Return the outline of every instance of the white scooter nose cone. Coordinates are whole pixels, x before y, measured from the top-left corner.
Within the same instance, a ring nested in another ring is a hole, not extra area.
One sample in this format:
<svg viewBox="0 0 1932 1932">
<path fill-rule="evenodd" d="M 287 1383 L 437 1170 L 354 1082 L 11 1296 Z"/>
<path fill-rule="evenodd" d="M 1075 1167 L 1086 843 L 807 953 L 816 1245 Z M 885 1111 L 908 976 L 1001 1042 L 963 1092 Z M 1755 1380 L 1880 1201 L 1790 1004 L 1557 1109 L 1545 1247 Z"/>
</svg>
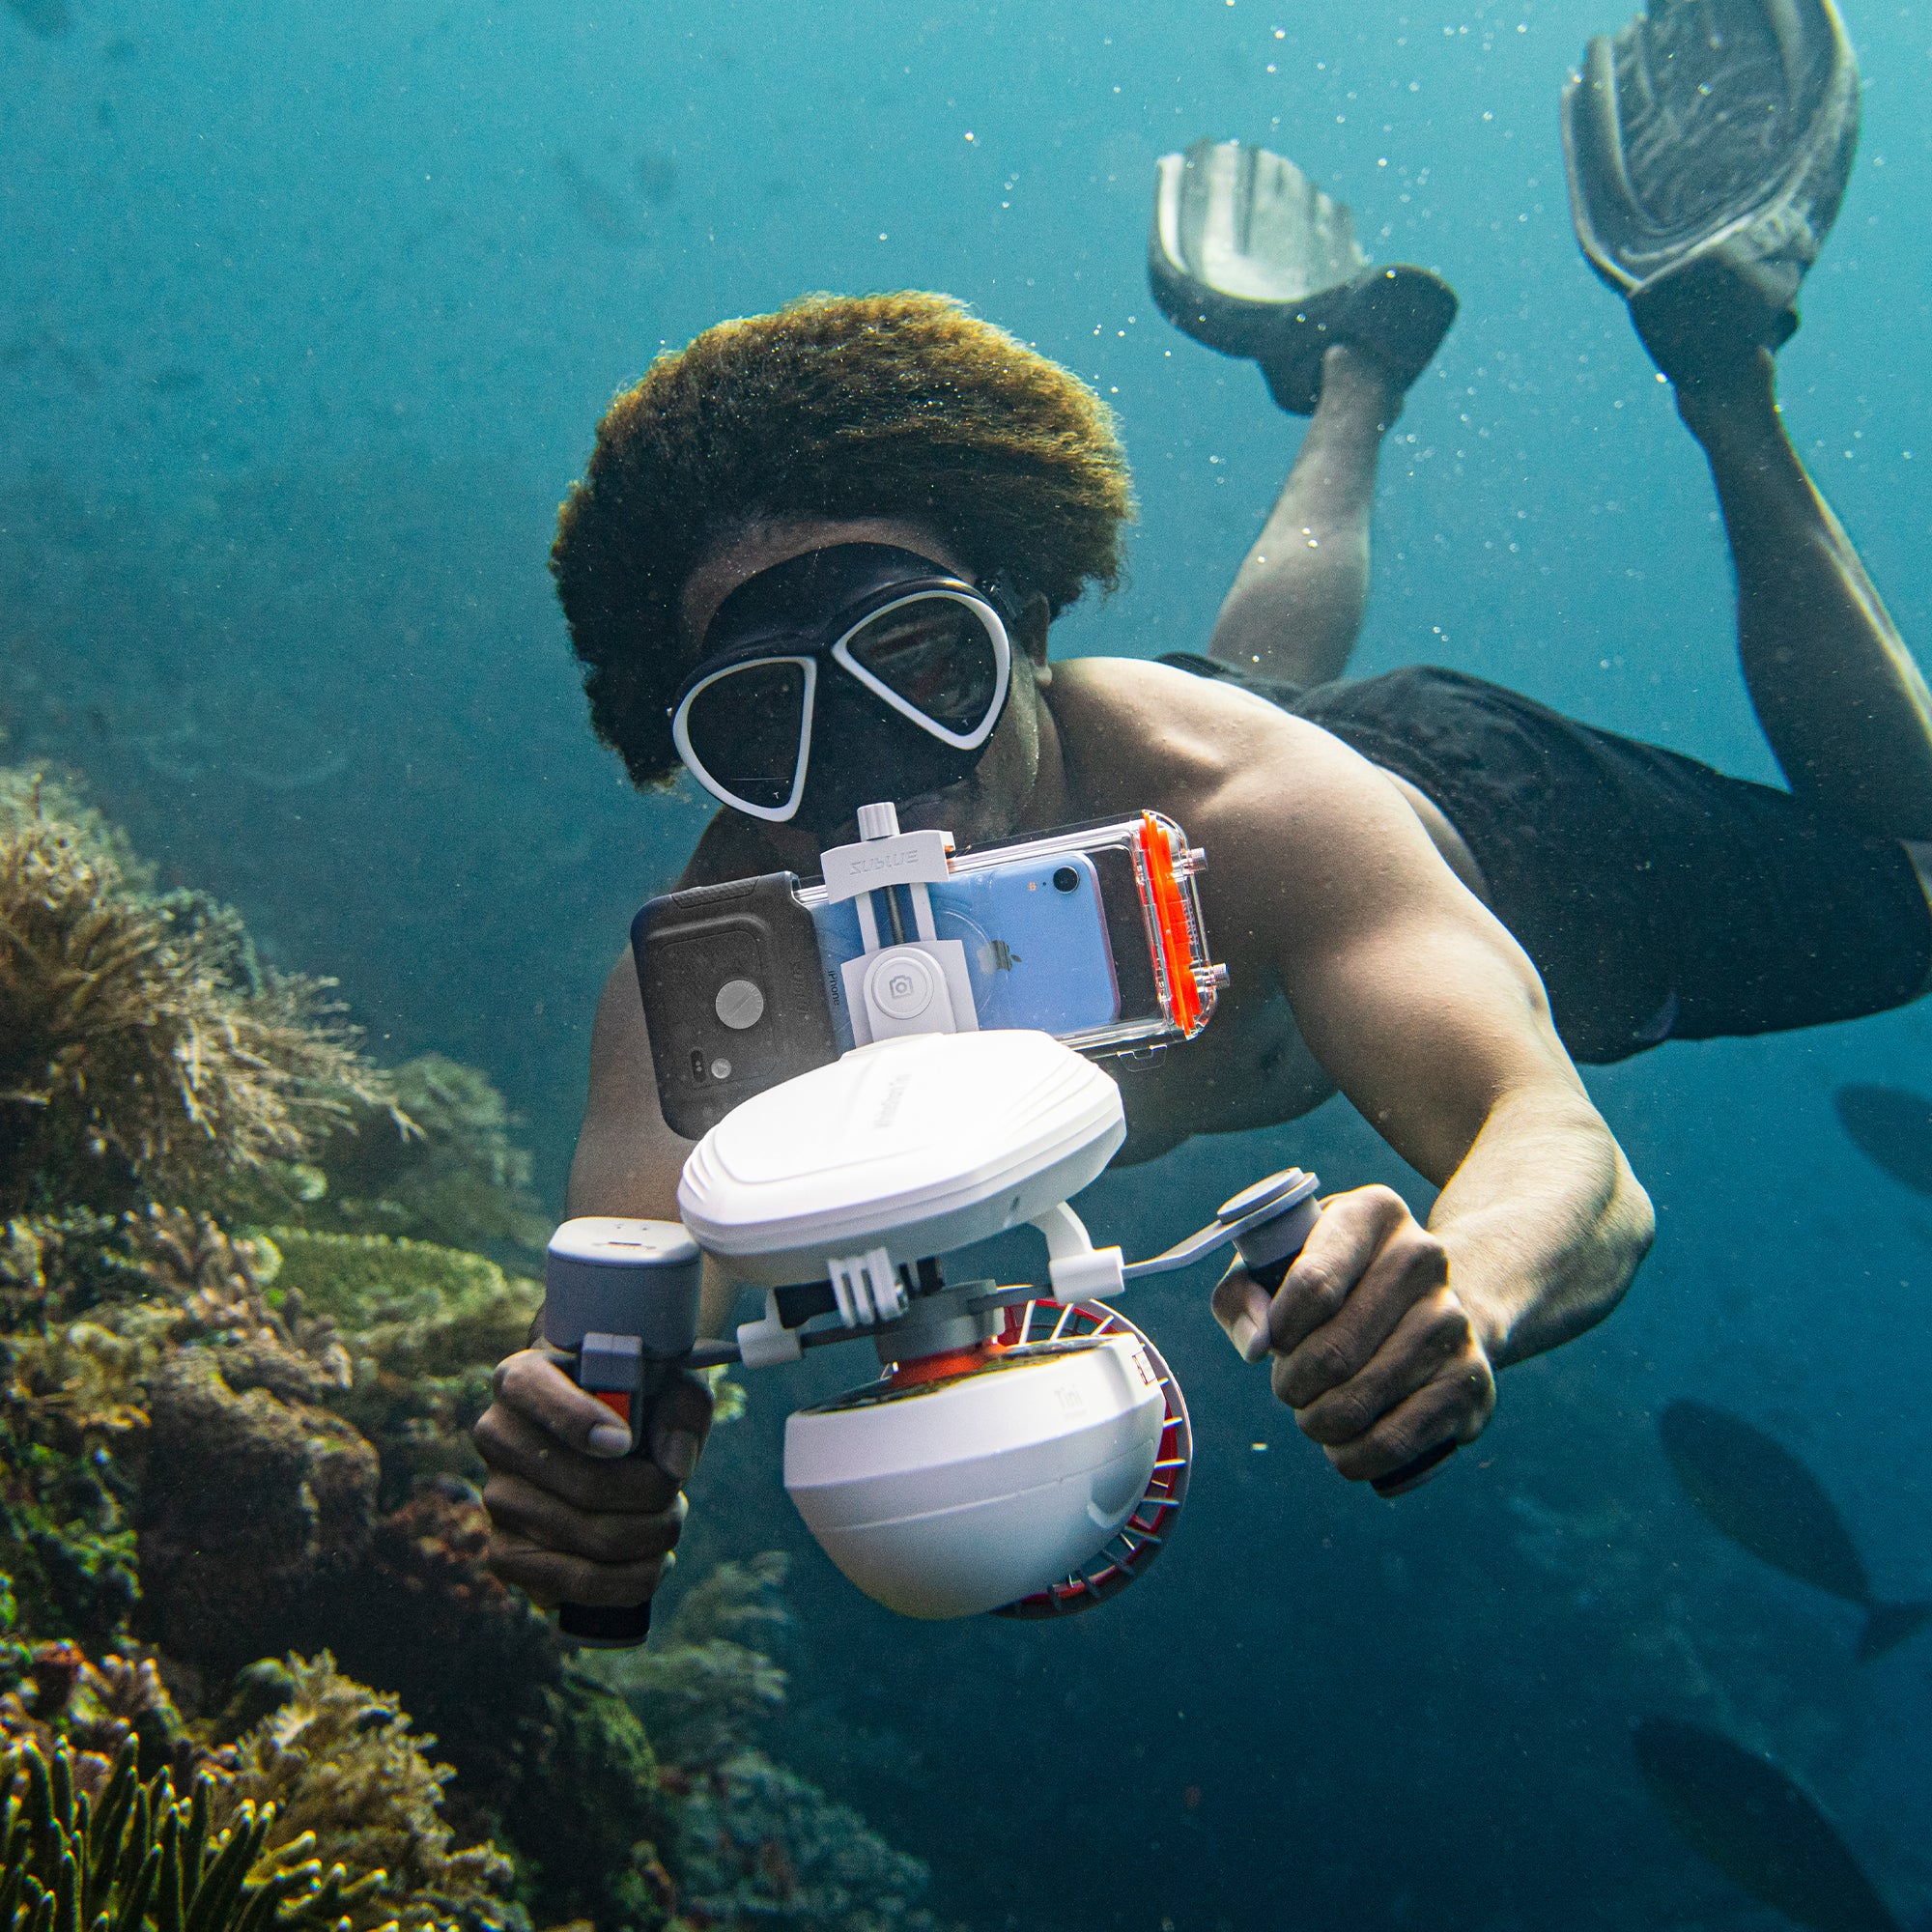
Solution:
<svg viewBox="0 0 1932 1932">
<path fill-rule="evenodd" d="M 1136 1338 L 1109 1334 L 994 1352 L 982 1366 L 951 1379 L 897 1390 L 883 1380 L 789 1417 L 784 1455 L 784 1486 L 815 1538 L 840 1571 L 865 1593 L 900 1614 L 932 1621 L 984 1613 L 1065 1580 L 1117 1534 L 1146 1492 L 1157 1456 L 1167 1408 L 1158 1376 Z"/>
<path fill-rule="evenodd" d="M 1019 1030 L 895 1037 L 860 1048 L 745 1101 L 709 1131 L 686 1161 L 678 1192 L 680 1218 L 696 1241 L 743 1284 L 775 1287 L 825 1279 L 834 1260 L 883 1246 L 895 1265 L 939 1255 L 1025 1224 L 1091 1183 L 1122 1144 L 1126 1129 L 1119 1088 L 1108 1074 L 1047 1034 Z"/>
</svg>

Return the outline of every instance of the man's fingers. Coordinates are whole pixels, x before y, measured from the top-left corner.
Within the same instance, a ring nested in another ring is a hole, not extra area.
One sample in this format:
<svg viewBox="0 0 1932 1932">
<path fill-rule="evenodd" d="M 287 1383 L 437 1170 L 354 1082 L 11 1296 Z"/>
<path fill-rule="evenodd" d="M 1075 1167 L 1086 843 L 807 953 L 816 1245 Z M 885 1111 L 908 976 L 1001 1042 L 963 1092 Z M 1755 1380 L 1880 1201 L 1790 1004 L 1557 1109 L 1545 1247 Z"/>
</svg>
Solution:
<svg viewBox="0 0 1932 1932">
<path fill-rule="evenodd" d="M 1319 1328 L 1339 1315 L 1381 1248 L 1410 1218 L 1406 1205 L 1393 1190 L 1378 1184 L 1331 1199 L 1275 1294 L 1269 1310 L 1269 1346 L 1278 1355 L 1292 1352 Z"/>
<path fill-rule="evenodd" d="M 1404 1467 L 1426 1451 L 1447 1441 L 1468 1442 L 1480 1435 L 1494 1407 L 1494 1381 L 1487 1361 L 1478 1351 L 1473 1361 L 1459 1361 L 1397 1406 L 1361 1436 L 1325 1450 L 1338 1472 L 1352 1481 L 1372 1480 Z"/>
<path fill-rule="evenodd" d="M 489 1559 L 497 1575 L 547 1605 L 565 1601 L 598 1607 L 639 1605 L 655 1590 L 681 1532 L 686 1508 L 680 1486 L 695 1466 L 710 1428 L 713 1405 L 709 1385 L 697 1377 L 680 1374 L 651 1393 L 643 1427 L 650 1457 L 630 1455 L 630 1432 L 544 1355 L 528 1350 L 500 1363 L 496 1376 L 497 1398 L 474 1426 L 474 1439 L 491 1472 L 482 1496 L 493 1525 Z"/>
<path fill-rule="evenodd" d="M 629 1436 L 608 1407 L 578 1386 L 554 1362 L 535 1350 L 526 1350 L 504 1359 L 495 1372 L 495 1390 L 498 1405 L 512 1408 L 562 1442 L 582 1453 L 615 1458 L 629 1453 Z"/>
<path fill-rule="evenodd" d="M 1445 1250 L 1436 1238 L 1406 1218 L 1382 1242 L 1334 1317 L 1312 1331 L 1291 1350 L 1279 1356 L 1271 1378 L 1277 1395 L 1292 1406 L 1303 1410 L 1326 1392 L 1348 1384 L 1371 1364 L 1418 1304 L 1445 1294 L 1449 1267 Z"/>
<path fill-rule="evenodd" d="M 695 1375 L 681 1375 L 653 1397 L 649 1427 L 650 1453 L 653 1461 L 680 1485 L 689 1479 L 702 1452 L 711 1425 L 714 1402 L 709 1384 Z"/>
<path fill-rule="evenodd" d="M 677 1544 L 687 1511 L 681 1495 L 665 1509 L 649 1512 L 606 1512 L 581 1509 L 549 1492 L 511 1474 L 492 1473 L 483 1495 L 494 1527 L 501 1533 L 602 1564 L 631 1564 L 660 1557 Z"/>
<path fill-rule="evenodd" d="M 1210 1305 L 1215 1318 L 1242 1358 L 1249 1362 L 1259 1361 L 1267 1351 L 1270 1295 L 1242 1266 L 1232 1267 L 1214 1288 Z"/>
<path fill-rule="evenodd" d="M 587 1455 L 567 1446 L 522 1412 L 499 1401 L 487 1409 L 472 1431 L 479 1451 L 492 1471 L 517 1476 L 583 1509 L 608 1512 L 653 1512 L 668 1508 L 679 1488 L 677 1480 L 651 1461 L 637 1457 L 612 1461 Z"/>
<path fill-rule="evenodd" d="M 592 1606 L 628 1606 L 644 1602 L 656 1592 L 672 1557 L 609 1566 L 536 1546 L 519 1537 L 493 1531 L 488 1557 L 493 1571 L 504 1581 L 524 1589 L 539 1605 L 548 1608 L 566 1602 Z"/>
<path fill-rule="evenodd" d="M 1298 1427 L 1313 1440 L 1329 1447 L 1351 1441 L 1369 1431 L 1397 1406 L 1441 1375 L 1452 1363 L 1478 1354 L 1472 1325 L 1461 1304 L 1446 1287 L 1439 1287 L 1419 1301 L 1409 1304 L 1365 1355 L 1359 1367 L 1341 1380 L 1320 1381 L 1301 1359 L 1320 1347 L 1328 1331 L 1321 1331 L 1292 1356 L 1275 1361 L 1272 1378 L 1277 1397 L 1295 1409 Z"/>
</svg>

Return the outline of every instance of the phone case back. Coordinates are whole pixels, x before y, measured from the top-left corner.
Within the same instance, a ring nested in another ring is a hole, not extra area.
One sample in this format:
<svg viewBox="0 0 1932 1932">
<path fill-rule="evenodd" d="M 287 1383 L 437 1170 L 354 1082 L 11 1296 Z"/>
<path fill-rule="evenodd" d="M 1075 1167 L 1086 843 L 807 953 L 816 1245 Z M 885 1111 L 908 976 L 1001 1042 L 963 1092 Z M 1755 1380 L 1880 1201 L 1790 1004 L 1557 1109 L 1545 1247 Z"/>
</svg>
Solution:
<svg viewBox="0 0 1932 1932">
<path fill-rule="evenodd" d="M 838 1054 L 811 914 L 796 899 L 797 876 L 784 872 L 693 889 L 649 900 L 633 921 L 632 942 L 643 1009 L 648 1017 L 655 1077 L 664 1117 L 674 1133 L 698 1139 L 739 1102 L 782 1081 L 835 1060 Z"/>
</svg>

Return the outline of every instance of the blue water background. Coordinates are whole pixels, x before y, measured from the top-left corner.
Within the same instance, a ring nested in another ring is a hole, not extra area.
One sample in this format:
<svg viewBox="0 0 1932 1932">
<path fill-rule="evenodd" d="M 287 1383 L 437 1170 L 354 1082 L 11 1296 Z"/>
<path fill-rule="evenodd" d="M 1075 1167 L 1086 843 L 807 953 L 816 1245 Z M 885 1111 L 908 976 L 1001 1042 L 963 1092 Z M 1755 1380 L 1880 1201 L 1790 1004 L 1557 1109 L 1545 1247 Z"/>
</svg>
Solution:
<svg viewBox="0 0 1932 1932">
<path fill-rule="evenodd" d="M 1152 311 L 1141 265 L 1154 156 L 1205 132 L 1269 140 L 1352 205 L 1371 253 L 1440 268 L 1463 313 L 1386 451 L 1364 673 L 1424 658 L 1501 680 L 1589 720 L 1774 779 L 1736 675 L 1726 563 L 1706 472 L 1620 312 L 1574 249 L 1555 129 L 1560 80 L 1614 4 L 1417 11 L 1412 0 L 1144 0 L 1140 6 L 911 4 L 198 5 L 76 0 L 72 33 L 42 39 L 0 12 L 0 710 L 12 756 L 69 764 L 165 870 L 235 900 L 279 964 L 333 973 L 384 1056 L 439 1048 L 489 1066 L 526 1117 L 549 1194 L 559 1206 L 595 992 L 639 900 L 672 877 L 704 814 L 689 792 L 639 800 L 589 736 L 543 567 L 551 516 L 613 389 L 705 324 L 815 289 L 945 288 L 1091 378 L 1119 411 L 1143 501 L 1126 589 L 1063 625 L 1062 654 L 1196 648 L 1295 445 L 1254 372 L 1183 342 Z M 1626 1307 L 1591 1339 L 1505 1377 L 1496 1425 L 1427 1493 L 1391 1508 L 1340 1484 L 1210 1326 L 1205 1274 L 1134 1295 L 1192 1393 L 1202 1454 L 1185 1533 L 1150 1581 L 1106 1612 L 1061 1629 L 902 1625 L 855 1597 L 804 1542 L 778 1494 L 776 1436 L 789 1399 L 863 1374 L 859 1360 L 763 1381 L 698 1497 L 697 1554 L 794 1548 L 798 1705 L 779 1747 L 934 1864 L 936 1906 L 985 1927 L 1771 1925 L 1672 1839 L 1634 1778 L 1626 1726 L 1653 1710 L 1715 1721 L 1806 1775 L 1908 1918 L 1930 1901 L 1926 1646 L 1854 1670 L 1851 1615 L 1724 1548 L 1675 1492 L 1655 1444 L 1654 1408 L 1677 1393 L 1725 1404 L 1782 1435 L 1840 1497 L 1887 1592 L 1929 1592 L 1931 1209 L 1867 1167 L 1837 1131 L 1829 1095 L 1850 1078 L 1927 1086 L 1929 1019 L 1913 1011 L 1807 1036 L 1668 1048 L 1590 1081 L 1660 1208 L 1661 1242 Z M 1928 13 L 1874 3 L 1852 13 L 1867 80 L 1864 140 L 1842 217 L 1780 365 L 1788 422 L 1911 639 L 1932 636 Z M 1339 1102 L 1301 1126 L 1196 1146 L 1089 1196 L 1094 1227 L 1142 1250 L 1183 1234 L 1240 1181 L 1289 1160 L 1428 1193 Z"/>
</svg>

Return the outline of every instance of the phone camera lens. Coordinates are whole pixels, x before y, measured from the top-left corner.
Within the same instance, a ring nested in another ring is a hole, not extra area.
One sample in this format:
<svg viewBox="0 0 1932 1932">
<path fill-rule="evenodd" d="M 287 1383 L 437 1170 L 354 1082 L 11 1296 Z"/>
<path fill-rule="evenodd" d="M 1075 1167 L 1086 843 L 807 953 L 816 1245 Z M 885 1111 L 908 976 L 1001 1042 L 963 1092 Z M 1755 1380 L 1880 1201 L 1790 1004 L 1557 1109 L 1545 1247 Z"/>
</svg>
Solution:
<svg viewBox="0 0 1932 1932">
<path fill-rule="evenodd" d="M 1064 894 L 1070 894 L 1077 890 L 1079 883 L 1079 875 L 1075 868 L 1068 867 L 1064 867 L 1057 869 L 1052 876 L 1052 884 L 1057 891 Z"/>
</svg>

